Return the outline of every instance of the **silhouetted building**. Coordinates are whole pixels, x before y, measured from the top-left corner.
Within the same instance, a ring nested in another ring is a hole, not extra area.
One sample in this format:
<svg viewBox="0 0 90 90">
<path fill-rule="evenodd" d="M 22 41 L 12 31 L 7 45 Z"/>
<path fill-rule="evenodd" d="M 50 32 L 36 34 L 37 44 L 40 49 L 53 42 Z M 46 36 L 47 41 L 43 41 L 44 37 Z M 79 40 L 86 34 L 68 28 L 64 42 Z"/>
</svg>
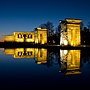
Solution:
<svg viewBox="0 0 90 90">
<path fill-rule="evenodd" d="M 77 46 L 81 44 L 81 40 L 80 31 L 80 24 L 81 20 L 75 19 L 65 19 L 63 22 L 62 20 L 60 24 L 61 26 L 60 39 L 60 45 L 66 45 L 67 46 L 68 45 L 73 46 Z"/>
</svg>

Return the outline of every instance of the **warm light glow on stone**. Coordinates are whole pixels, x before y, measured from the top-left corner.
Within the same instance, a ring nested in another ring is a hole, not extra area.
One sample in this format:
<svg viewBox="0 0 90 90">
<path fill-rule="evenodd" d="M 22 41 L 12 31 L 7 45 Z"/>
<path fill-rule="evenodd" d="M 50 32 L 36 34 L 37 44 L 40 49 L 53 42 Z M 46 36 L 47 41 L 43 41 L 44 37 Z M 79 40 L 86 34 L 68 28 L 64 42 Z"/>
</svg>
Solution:
<svg viewBox="0 0 90 90">
<path fill-rule="evenodd" d="M 4 37 L 4 41 L 10 42 L 8 41 L 13 42 L 34 42 L 35 40 L 34 36 L 34 32 L 15 32 L 11 35 L 13 36 L 6 36 Z"/>
<path fill-rule="evenodd" d="M 82 20 L 74 19 L 68 19 L 67 17 L 66 21 L 69 23 L 80 23 L 81 21 Z"/>
<path fill-rule="evenodd" d="M 39 64 L 46 63 L 47 63 L 47 49 L 42 49 L 44 48 L 40 49 L 35 49 L 35 60 L 38 65 L 39 62 Z M 40 62 L 41 62 L 42 63 L 40 63 Z"/>
<path fill-rule="evenodd" d="M 14 49 L 4 49 L 4 53 L 7 54 L 13 55 L 14 53 Z"/>
<path fill-rule="evenodd" d="M 66 23 L 61 22 L 61 27 L 60 40 L 60 45 L 64 45 L 77 46 L 81 44 L 81 40 L 80 42 L 81 38 L 80 33 L 80 24 L 81 20 L 71 19 L 66 19 L 66 21 L 63 21 Z M 68 42 L 65 41 L 66 39 L 67 41 Z"/>
<path fill-rule="evenodd" d="M 66 70 L 67 71 L 66 75 L 71 74 L 80 74 L 80 70 L 79 72 L 80 68 L 80 50 L 60 50 L 60 54 L 61 66 L 61 70 Z"/>
<path fill-rule="evenodd" d="M 14 36 L 4 36 L 4 41 L 6 42 L 10 42 L 14 41 Z"/>
<path fill-rule="evenodd" d="M 8 41 L 13 42 L 27 42 L 39 44 L 43 44 L 47 43 L 47 29 L 37 28 L 36 28 L 35 32 L 13 32 L 12 36 L 6 36 L 4 37 L 4 41 L 10 42 Z"/>
<path fill-rule="evenodd" d="M 9 54 L 13 55 L 14 58 L 34 58 L 35 52 L 34 53 L 34 48 L 17 48 L 13 49 L 4 49 L 5 54 Z"/>
<path fill-rule="evenodd" d="M 42 49 L 34 48 L 17 48 L 13 49 L 4 49 L 4 53 L 6 54 L 10 54 L 11 55 L 15 58 L 35 58 L 36 63 L 38 64 L 47 63 L 47 49 L 43 49 L 42 47 Z"/>
<path fill-rule="evenodd" d="M 68 50 L 64 50 L 64 53 L 65 55 L 68 54 Z"/>
<path fill-rule="evenodd" d="M 64 40 L 64 45 L 68 45 L 68 41 L 66 40 Z"/>
<path fill-rule="evenodd" d="M 35 43 L 38 43 L 43 44 L 47 43 L 47 29 L 37 28 L 36 27 L 35 36 Z"/>
</svg>

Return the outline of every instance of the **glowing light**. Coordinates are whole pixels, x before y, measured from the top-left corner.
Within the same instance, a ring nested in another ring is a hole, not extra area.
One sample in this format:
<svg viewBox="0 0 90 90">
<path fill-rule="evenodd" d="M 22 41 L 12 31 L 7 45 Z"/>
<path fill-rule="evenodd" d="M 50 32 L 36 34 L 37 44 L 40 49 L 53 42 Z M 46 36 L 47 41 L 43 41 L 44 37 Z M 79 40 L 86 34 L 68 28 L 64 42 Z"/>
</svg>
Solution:
<svg viewBox="0 0 90 90">
<path fill-rule="evenodd" d="M 68 41 L 66 40 L 64 40 L 64 45 L 68 45 Z"/>
<path fill-rule="evenodd" d="M 41 64 L 41 62 L 37 62 L 37 64 Z"/>
<path fill-rule="evenodd" d="M 81 44 L 80 42 L 81 38 L 80 40 L 81 36 L 80 38 L 80 24 L 81 20 L 73 19 L 67 19 L 66 18 L 65 23 L 61 22 L 61 33 L 60 37 L 61 35 L 60 40 L 60 45 L 66 45 L 77 46 Z M 68 28 L 65 28 L 66 27 Z"/>
<path fill-rule="evenodd" d="M 9 42 L 15 41 L 14 40 L 14 36 L 4 36 L 4 41 Z"/>
<path fill-rule="evenodd" d="M 68 52 L 68 50 L 64 50 L 64 51 L 65 56 Z"/>
<path fill-rule="evenodd" d="M 14 54 L 14 49 L 4 49 L 4 53 L 7 54 Z"/>
<path fill-rule="evenodd" d="M 79 72 L 80 66 L 80 50 L 60 50 L 60 56 L 61 60 L 60 58 L 61 62 L 61 71 L 66 70 L 66 72 L 67 70 L 66 75 L 73 74 L 80 74 L 80 70 Z"/>
<path fill-rule="evenodd" d="M 42 48 L 43 49 L 35 49 L 35 59 L 37 64 L 47 63 L 47 50 Z"/>
</svg>

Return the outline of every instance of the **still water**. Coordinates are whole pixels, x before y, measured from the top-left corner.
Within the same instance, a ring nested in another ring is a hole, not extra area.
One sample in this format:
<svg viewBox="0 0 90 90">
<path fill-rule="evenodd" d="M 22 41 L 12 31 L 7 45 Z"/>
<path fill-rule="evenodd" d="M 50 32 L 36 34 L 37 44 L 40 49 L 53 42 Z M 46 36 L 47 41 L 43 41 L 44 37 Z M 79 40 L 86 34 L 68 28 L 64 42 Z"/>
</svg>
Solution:
<svg viewBox="0 0 90 90">
<path fill-rule="evenodd" d="M 23 88 L 49 88 L 47 87 L 54 88 L 68 88 L 68 89 L 72 87 L 77 88 L 77 87 L 86 88 L 88 87 L 89 89 L 90 79 L 90 51 L 88 50 L 55 50 L 55 49 L 53 50 L 41 48 L 42 49 L 34 48 L 13 48 L 15 49 L 7 48 L 1 48 L 0 51 L 0 87 L 5 88 L 18 88 L 16 87 Z"/>
</svg>

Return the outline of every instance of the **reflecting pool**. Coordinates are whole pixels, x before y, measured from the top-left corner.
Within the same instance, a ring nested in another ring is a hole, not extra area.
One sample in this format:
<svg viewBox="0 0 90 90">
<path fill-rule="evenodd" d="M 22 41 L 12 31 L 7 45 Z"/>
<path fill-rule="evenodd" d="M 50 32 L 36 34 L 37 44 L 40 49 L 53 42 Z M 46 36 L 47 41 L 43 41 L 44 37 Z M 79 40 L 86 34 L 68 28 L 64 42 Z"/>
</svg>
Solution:
<svg viewBox="0 0 90 90">
<path fill-rule="evenodd" d="M 64 88 L 68 88 L 66 89 L 73 88 L 79 88 L 77 87 L 84 88 L 89 88 L 90 76 L 90 51 L 88 50 L 64 50 L 58 49 L 54 50 L 41 48 L 0 48 L 0 87 L 5 88 L 42 88 L 60 88 L 58 89 Z"/>
</svg>

